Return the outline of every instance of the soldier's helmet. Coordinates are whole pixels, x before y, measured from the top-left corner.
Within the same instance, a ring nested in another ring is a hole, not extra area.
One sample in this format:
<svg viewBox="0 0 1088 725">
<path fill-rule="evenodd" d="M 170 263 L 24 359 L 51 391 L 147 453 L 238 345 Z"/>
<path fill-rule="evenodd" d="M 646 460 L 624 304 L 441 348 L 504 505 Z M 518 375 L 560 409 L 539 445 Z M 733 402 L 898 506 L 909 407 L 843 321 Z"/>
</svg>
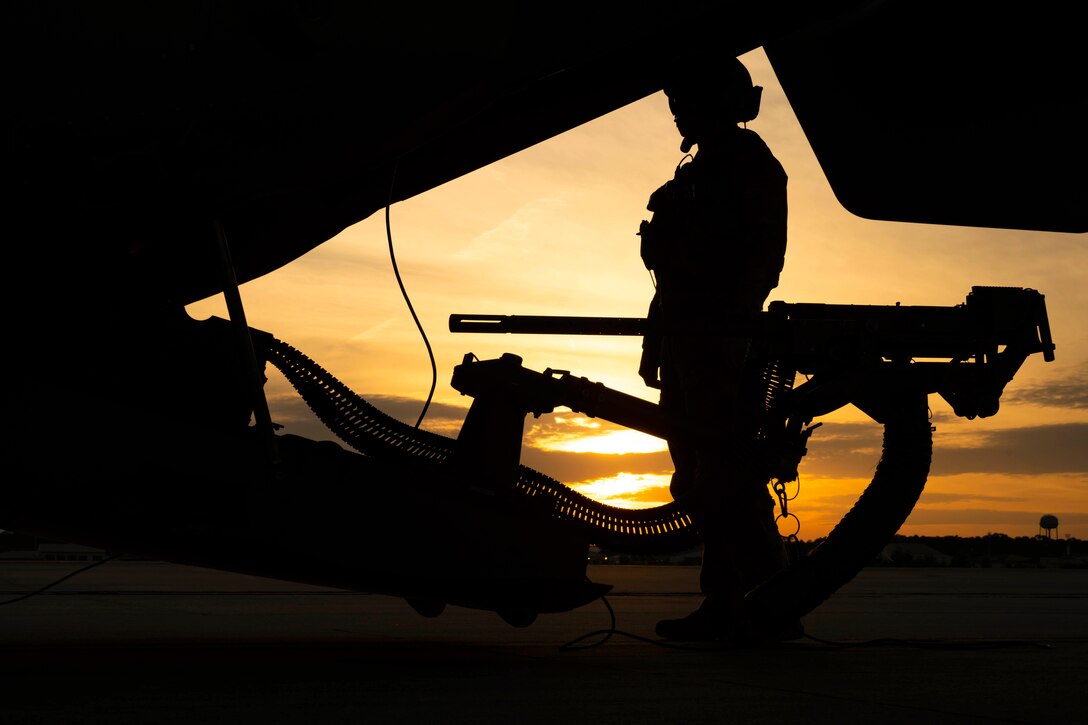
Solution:
<svg viewBox="0 0 1088 725">
<path fill-rule="evenodd" d="M 742 62 L 734 57 L 718 57 L 707 54 L 696 54 L 685 58 L 671 66 L 663 89 L 668 99 L 674 114 L 682 107 L 708 113 L 736 123 L 745 123 L 752 120 L 758 115 L 763 87 L 753 85 L 752 77 Z"/>
</svg>

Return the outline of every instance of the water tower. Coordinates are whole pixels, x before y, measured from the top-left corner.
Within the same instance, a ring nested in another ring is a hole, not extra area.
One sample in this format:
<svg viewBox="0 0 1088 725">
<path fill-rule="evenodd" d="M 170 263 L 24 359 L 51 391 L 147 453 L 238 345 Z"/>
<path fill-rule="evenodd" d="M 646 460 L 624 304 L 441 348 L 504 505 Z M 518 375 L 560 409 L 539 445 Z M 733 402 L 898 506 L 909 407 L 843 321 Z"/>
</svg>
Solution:
<svg viewBox="0 0 1088 725">
<path fill-rule="evenodd" d="M 1040 520 L 1039 525 L 1042 533 L 1039 535 L 1042 535 L 1049 539 L 1053 538 L 1057 538 L 1057 530 L 1059 523 L 1057 517 L 1053 515 L 1043 515 Z"/>
</svg>

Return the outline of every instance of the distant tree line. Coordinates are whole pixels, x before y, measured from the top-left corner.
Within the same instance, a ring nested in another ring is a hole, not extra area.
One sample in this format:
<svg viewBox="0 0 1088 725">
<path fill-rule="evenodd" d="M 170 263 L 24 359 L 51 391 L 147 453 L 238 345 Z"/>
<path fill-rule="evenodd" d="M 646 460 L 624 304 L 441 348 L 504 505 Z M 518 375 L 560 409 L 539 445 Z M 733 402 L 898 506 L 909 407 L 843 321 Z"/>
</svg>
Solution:
<svg viewBox="0 0 1088 725">
<path fill-rule="evenodd" d="M 1059 566 L 1066 568 L 1088 568 L 1088 542 L 1076 538 L 1050 539 L 1039 536 L 1012 537 L 1001 533 L 992 533 L 984 536 L 967 537 L 957 536 L 914 536 L 896 535 L 868 565 L 884 567 L 1022 567 Z M 702 557 L 699 549 L 674 554 L 634 554 L 595 548 L 590 557 L 590 562 L 609 564 L 663 564 L 698 565 Z M 821 538 L 796 542 L 793 551 L 798 556 L 806 555 L 825 540 Z"/>
<path fill-rule="evenodd" d="M 871 562 L 869 566 L 901 566 L 996 567 L 1030 567 L 1060 560 L 1063 566 L 1076 567 L 1088 567 L 1088 542 L 1076 538 L 1052 539 L 1041 536 L 1024 536 L 1014 537 L 1001 533 L 992 533 L 982 536 L 967 537 L 959 536 L 914 536 L 896 535 L 879 555 Z M 807 553 L 823 542 L 822 538 L 800 543 L 801 550 Z"/>
</svg>

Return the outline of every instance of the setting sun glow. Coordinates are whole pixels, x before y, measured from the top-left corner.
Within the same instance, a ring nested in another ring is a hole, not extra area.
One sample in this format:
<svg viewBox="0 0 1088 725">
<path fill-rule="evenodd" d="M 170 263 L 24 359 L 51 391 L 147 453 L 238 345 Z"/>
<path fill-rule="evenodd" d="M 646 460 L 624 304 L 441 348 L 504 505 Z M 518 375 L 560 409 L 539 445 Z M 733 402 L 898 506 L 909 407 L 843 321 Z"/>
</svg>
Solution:
<svg viewBox="0 0 1088 725">
<path fill-rule="evenodd" d="M 590 498 L 618 508 L 637 509 L 664 505 L 671 500 L 668 488 L 670 475 L 620 473 L 614 476 L 578 483 L 570 484 L 570 488 Z"/>
<path fill-rule="evenodd" d="M 663 440 L 634 430 L 622 429 L 612 429 L 597 433 L 601 425 L 591 419 L 582 418 L 565 421 L 585 430 L 580 435 L 574 436 L 567 434 L 545 435 L 534 439 L 534 445 L 542 449 L 577 453 L 620 454 L 661 452 L 667 450 L 667 443 Z"/>
</svg>

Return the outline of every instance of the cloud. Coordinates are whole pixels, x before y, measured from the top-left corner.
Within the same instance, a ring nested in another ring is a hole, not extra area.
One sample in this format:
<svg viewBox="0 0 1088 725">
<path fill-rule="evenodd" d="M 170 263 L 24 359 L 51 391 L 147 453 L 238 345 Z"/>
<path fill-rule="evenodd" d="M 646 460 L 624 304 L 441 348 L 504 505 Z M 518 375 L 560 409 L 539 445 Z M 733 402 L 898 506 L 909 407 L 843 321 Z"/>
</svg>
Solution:
<svg viewBox="0 0 1088 725">
<path fill-rule="evenodd" d="M 941 505 L 945 504 L 960 503 L 965 501 L 976 502 L 1020 502 L 1030 499 L 1026 496 L 991 495 L 972 492 L 966 493 L 924 491 L 920 500 L 923 504 L 936 504 Z"/>
<path fill-rule="evenodd" d="M 1016 403 L 1039 406 L 1083 410 L 1088 409 L 1088 372 L 1079 371 L 1058 382 L 1051 382 L 1019 386 L 1009 390 L 1003 395 L 1002 402 Z"/>
<path fill-rule="evenodd" d="M 269 403 L 274 422 L 284 426 L 283 432 L 318 440 L 333 440 L 342 443 L 312 412 L 304 401 L 291 390 L 290 394 L 278 395 L 270 399 Z M 423 410 L 424 401 L 406 397 L 372 394 L 361 396 L 381 412 L 407 425 L 414 426 Z M 468 409 L 432 401 L 420 427 L 428 431 L 456 438 Z"/>
<path fill-rule="evenodd" d="M 1014 510 L 971 508 L 957 509 L 930 508 L 920 505 L 910 515 L 907 523 L 915 525 L 937 525 L 956 524 L 1033 525 L 1038 522 L 1043 512 L 1036 510 Z M 1088 523 L 1088 512 L 1057 513 L 1061 526 Z"/>
<path fill-rule="evenodd" d="M 617 476 L 589 481 L 570 484 L 572 489 L 589 497 L 607 504 L 623 508 L 641 508 L 664 505 L 672 500 L 669 490 L 670 476 L 657 474 L 644 475 L 623 473 Z"/>
<path fill-rule="evenodd" d="M 949 475 L 967 473 L 999 473 L 1023 475 L 1066 473 L 1080 473 L 1088 471 L 1088 423 L 1063 423 L 977 432 L 968 437 L 953 439 L 935 439 L 931 475 Z M 858 423 L 826 423 L 810 438 L 808 455 L 802 462 L 802 472 L 829 478 L 854 478 L 871 476 L 880 457 L 883 432 L 881 426 Z"/>
<path fill-rule="evenodd" d="M 400 323 L 392 319 L 385 319 L 377 323 L 369 326 L 362 331 L 349 338 L 349 342 L 356 342 L 378 340 L 383 341 L 388 338 L 388 331 Z"/>
<path fill-rule="evenodd" d="M 595 418 L 575 413 L 544 414 L 538 418 L 528 418 L 527 423 L 527 438 L 538 441 L 565 438 L 581 435 L 598 435 L 613 431 L 624 430 L 624 427 L 602 418 Z"/>
<path fill-rule="evenodd" d="M 407 424 L 414 425 L 422 410 L 425 401 L 413 398 L 378 394 L 369 394 L 364 396 L 367 401 L 386 414 Z M 440 421 L 460 423 L 467 414 L 469 408 L 432 401 L 428 407 L 424 420 L 436 422 Z"/>
<path fill-rule="evenodd" d="M 883 432 L 882 427 L 875 423 L 837 423 L 827 422 L 814 432 L 808 443 L 808 453 L 801 463 L 802 475 L 814 474 L 825 478 L 862 478 L 871 476 L 881 453 Z"/>
<path fill-rule="evenodd" d="M 531 419 L 526 428 L 525 439 L 526 445 L 541 449 L 588 453 L 614 454 L 651 453 L 666 450 L 666 441 L 602 419 L 571 412 L 561 412 L 553 415 L 545 415 L 538 419 Z"/>
<path fill-rule="evenodd" d="M 622 473 L 671 475 L 673 468 L 672 460 L 668 452 L 619 454 L 574 453 L 561 451 L 549 451 L 525 446 L 522 451 L 522 464 L 539 471 L 561 482 L 579 482 L 616 476 Z"/>
<path fill-rule="evenodd" d="M 969 447 L 934 448 L 933 469 L 934 475 L 948 475 L 964 473 L 1000 473 L 1024 475 L 1067 473 L 1083 473 L 1088 471 L 1088 423 L 1064 423 L 1060 424 L 1015 428 L 992 431 L 981 434 L 981 444 Z"/>
<path fill-rule="evenodd" d="M 973 491 L 963 492 L 940 492 L 927 490 L 922 493 L 917 507 L 932 506 L 941 506 L 966 502 L 974 504 L 983 503 L 999 504 L 1006 503 L 1020 503 L 1031 499 L 1027 496 L 1015 495 L 998 495 L 980 494 Z M 811 500 L 815 503 L 819 503 L 819 507 L 836 510 L 845 510 L 853 505 L 858 499 L 860 492 L 845 494 L 821 495 Z"/>
<path fill-rule="evenodd" d="M 273 423 L 283 426 L 281 432 L 296 435 L 314 440 L 331 440 L 343 444 L 321 421 L 317 419 L 304 401 L 296 395 L 292 396 L 283 395 L 269 398 L 269 406 Z"/>
</svg>

